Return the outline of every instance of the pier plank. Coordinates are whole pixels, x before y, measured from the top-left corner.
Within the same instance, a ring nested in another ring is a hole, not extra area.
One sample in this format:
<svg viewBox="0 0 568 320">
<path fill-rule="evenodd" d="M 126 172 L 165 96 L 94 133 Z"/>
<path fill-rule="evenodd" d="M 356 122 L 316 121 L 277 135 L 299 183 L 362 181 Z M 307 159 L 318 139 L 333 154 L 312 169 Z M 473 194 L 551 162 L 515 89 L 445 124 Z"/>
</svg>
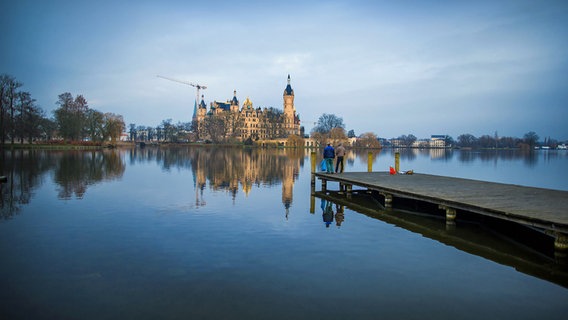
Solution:
<svg viewBox="0 0 568 320">
<path fill-rule="evenodd" d="M 396 197 L 410 198 L 425 201 L 463 210 L 497 217 L 564 233 L 568 232 L 568 191 L 555 190 L 458 178 L 425 174 L 401 175 L 391 175 L 387 172 L 348 172 L 340 174 L 315 173 L 316 177 L 329 181 L 335 181 L 391 194 Z"/>
</svg>

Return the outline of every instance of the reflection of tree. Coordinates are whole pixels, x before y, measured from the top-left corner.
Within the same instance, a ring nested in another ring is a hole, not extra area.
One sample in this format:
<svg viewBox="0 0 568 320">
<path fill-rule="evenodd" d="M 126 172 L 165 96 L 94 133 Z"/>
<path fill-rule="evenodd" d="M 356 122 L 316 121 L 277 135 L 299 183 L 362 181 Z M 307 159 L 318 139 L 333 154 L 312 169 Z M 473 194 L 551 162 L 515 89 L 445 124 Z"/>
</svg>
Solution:
<svg viewBox="0 0 568 320">
<path fill-rule="evenodd" d="M 31 201 L 34 189 L 41 185 L 43 176 L 52 166 L 52 159 L 43 152 L 35 150 L 12 150 L 0 152 L 0 173 L 7 176 L 7 182 L 0 184 L 0 219 L 9 219 L 19 212 L 21 205 L 27 204 Z"/>
<path fill-rule="evenodd" d="M 110 180 L 121 177 L 125 170 L 125 165 L 120 155 L 118 150 L 106 150 L 104 151 L 69 151 L 62 154 L 61 158 L 57 163 L 54 174 L 54 180 L 60 186 L 59 193 L 59 198 L 68 199 L 74 194 L 76 198 L 82 198 L 86 191 L 88 186 L 101 181 Z"/>
<path fill-rule="evenodd" d="M 379 158 L 380 155 L 383 150 L 384 149 L 352 149 L 352 151 L 351 151 L 359 161 L 363 164 L 367 164 L 368 160 L 368 154 L 371 153 L 371 162 L 375 162 L 377 158 Z M 348 163 L 352 163 L 353 161 L 352 159 L 348 157 Z"/>
<path fill-rule="evenodd" d="M 515 160 L 521 160 L 526 163 L 527 166 L 531 167 L 535 166 L 538 162 L 538 158 L 535 153 L 520 149 L 514 149 L 510 150 L 476 150 L 474 151 L 460 150 L 458 160 L 461 162 L 472 162 L 478 160 L 485 162 L 496 162 L 499 160 L 504 160 L 508 161 Z"/>
</svg>

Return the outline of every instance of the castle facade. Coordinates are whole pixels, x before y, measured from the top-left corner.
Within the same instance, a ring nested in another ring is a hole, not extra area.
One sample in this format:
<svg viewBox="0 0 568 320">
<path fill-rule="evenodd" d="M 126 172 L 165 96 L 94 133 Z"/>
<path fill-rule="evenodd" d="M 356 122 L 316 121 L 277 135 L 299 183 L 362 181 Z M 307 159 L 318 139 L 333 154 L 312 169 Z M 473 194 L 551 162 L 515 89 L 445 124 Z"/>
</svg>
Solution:
<svg viewBox="0 0 568 320">
<path fill-rule="evenodd" d="M 201 139 L 211 139 L 217 141 L 230 138 L 242 141 L 249 139 L 254 141 L 261 140 L 269 140 L 286 138 L 292 135 L 300 135 L 300 120 L 294 105 L 294 92 L 290 84 L 290 75 L 288 75 L 287 84 L 284 90 L 283 97 L 283 110 L 279 110 L 274 108 L 266 108 L 254 107 L 252 101 L 247 97 L 240 106 L 235 89 L 232 99 L 225 102 L 212 101 L 208 109 L 203 99 L 203 95 L 201 101 L 194 112 L 194 118 Z"/>
</svg>

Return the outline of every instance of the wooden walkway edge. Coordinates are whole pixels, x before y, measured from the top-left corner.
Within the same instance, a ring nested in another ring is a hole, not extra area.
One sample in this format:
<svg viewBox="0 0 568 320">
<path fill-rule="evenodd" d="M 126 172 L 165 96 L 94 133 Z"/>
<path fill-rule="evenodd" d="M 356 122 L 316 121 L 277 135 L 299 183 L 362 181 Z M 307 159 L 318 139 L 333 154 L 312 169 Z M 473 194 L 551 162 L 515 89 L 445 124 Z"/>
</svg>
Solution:
<svg viewBox="0 0 568 320">
<path fill-rule="evenodd" d="M 402 175 L 404 174 L 391 175 L 387 172 L 348 172 L 339 174 L 312 173 L 322 181 L 322 191 L 326 192 L 327 182 L 339 182 L 340 188 L 348 194 L 356 186 L 376 191 L 385 197 L 385 207 L 390 207 L 397 198 L 405 198 L 423 201 L 438 205 L 441 209 L 446 210 L 446 220 L 454 221 L 456 214 L 456 210 L 460 210 L 493 217 L 543 229 L 555 237 L 555 248 L 564 251 L 568 251 L 568 191 L 564 191 L 482 181 L 424 174 Z"/>
</svg>

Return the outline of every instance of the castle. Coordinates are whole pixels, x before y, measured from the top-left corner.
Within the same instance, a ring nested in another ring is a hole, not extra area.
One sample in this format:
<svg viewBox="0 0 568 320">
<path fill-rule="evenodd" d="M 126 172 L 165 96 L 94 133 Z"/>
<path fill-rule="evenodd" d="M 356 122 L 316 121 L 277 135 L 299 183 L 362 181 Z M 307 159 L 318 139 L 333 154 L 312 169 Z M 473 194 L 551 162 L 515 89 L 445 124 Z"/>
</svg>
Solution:
<svg viewBox="0 0 568 320">
<path fill-rule="evenodd" d="M 217 141 L 225 139 L 232 138 L 242 141 L 249 139 L 254 140 L 269 140 L 282 138 L 286 138 L 291 135 L 300 135 L 300 120 L 296 112 L 294 104 L 294 92 L 290 84 L 290 75 L 288 75 L 287 84 L 283 94 L 283 111 L 272 108 L 254 108 L 252 101 L 247 97 L 241 107 L 236 96 L 236 90 L 234 91 L 233 98 L 224 102 L 212 101 L 208 111 L 202 95 L 201 101 L 194 112 L 193 119 L 200 134 L 200 138 L 205 139 L 217 138 Z M 223 128 L 220 130 L 213 130 L 212 123 L 221 123 Z"/>
</svg>

